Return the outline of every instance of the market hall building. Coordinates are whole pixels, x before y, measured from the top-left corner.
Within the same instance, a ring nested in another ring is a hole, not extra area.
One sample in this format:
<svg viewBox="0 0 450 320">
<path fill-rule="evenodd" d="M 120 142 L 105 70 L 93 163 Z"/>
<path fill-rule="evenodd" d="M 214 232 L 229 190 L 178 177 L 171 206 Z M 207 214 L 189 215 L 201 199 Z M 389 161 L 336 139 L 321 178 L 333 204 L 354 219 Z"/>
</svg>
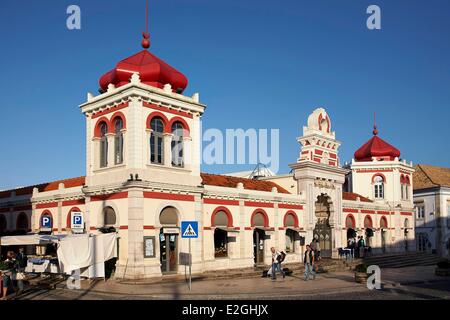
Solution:
<svg viewBox="0 0 450 320">
<path fill-rule="evenodd" d="M 71 233 L 71 212 L 82 212 L 87 233 L 115 231 L 119 234 L 118 255 L 115 276 L 119 278 L 138 279 L 185 272 L 180 256 L 188 251 L 188 241 L 180 237 L 180 221 L 195 220 L 199 223 L 199 238 L 192 241 L 192 269 L 195 274 L 210 270 L 250 267 L 261 264 L 271 264 L 271 246 L 287 252 L 286 262 L 299 262 L 306 244 L 315 237 L 321 242 L 322 256 L 337 258 L 338 248 L 346 247 L 348 236 L 363 236 L 376 253 L 415 250 L 412 190 L 413 165 L 400 159 L 400 151 L 380 138 L 375 128 L 371 139 L 356 152 L 351 164 L 342 167 L 338 153 L 340 143 L 332 129 L 331 119 L 324 109 L 318 108 L 310 115 L 298 141 L 301 149 L 297 160 L 293 159 L 292 174 L 251 179 L 200 172 L 201 118 L 207 106 L 199 101 L 199 95 L 187 96 L 182 94 L 189 81 L 184 75 L 148 51 L 148 42 L 142 51 L 117 63 L 115 67 L 100 78 L 100 95 L 87 94 L 87 101 L 79 107 L 86 120 L 86 176 L 0 192 L 0 233 L 7 234 L 47 231 L 56 234 Z"/>
</svg>

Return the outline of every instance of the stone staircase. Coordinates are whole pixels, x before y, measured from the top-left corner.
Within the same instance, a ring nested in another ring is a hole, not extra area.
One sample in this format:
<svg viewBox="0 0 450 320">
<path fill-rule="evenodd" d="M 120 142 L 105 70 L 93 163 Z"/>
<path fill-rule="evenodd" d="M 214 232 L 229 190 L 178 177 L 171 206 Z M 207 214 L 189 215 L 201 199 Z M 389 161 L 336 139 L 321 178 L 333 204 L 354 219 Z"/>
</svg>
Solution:
<svg viewBox="0 0 450 320">
<path fill-rule="evenodd" d="M 396 253 L 377 255 L 367 257 L 363 259 L 364 263 L 368 265 L 377 265 L 381 268 L 397 268 L 413 266 L 427 266 L 436 265 L 441 259 L 438 255 L 434 254 L 427 253 L 421 252 L 410 252 L 406 253 Z"/>
</svg>

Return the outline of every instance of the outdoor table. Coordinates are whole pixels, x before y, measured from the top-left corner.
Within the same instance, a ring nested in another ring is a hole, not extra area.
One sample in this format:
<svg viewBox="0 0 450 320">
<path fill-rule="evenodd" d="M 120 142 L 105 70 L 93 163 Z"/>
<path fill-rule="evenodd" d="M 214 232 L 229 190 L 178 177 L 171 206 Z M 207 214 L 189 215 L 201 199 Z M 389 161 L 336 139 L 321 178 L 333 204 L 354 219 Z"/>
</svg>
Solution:
<svg viewBox="0 0 450 320">
<path fill-rule="evenodd" d="M 354 257 L 354 250 L 353 250 L 350 248 L 344 248 L 343 251 L 345 252 L 346 258 L 347 260 L 348 258 L 349 256 L 352 260 Z"/>
<path fill-rule="evenodd" d="M 43 263 L 35 263 L 31 260 L 28 261 L 27 266 L 25 269 L 25 272 L 30 273 L 60 273 L 59 269 L 59 265 L 57 264 L 52 263 L 51 260 L 47 259 L 43 259 Z"/>
</svg>

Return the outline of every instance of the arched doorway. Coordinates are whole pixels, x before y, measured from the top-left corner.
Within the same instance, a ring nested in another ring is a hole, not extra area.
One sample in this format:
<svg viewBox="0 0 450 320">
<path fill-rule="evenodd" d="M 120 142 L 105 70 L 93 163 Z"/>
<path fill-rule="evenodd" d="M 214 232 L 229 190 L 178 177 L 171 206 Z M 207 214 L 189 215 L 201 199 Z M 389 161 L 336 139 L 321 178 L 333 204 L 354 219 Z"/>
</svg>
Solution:
<svg viewBox="0 0 450 320">
<path fill-rule="evenodd" d="M 2 234 L 6 232 L 7 230 L 7 222 L 6 217 L 2 214 L 0 214 L 0 234 Z"/>
<path fill-rule="evenodd" d="M 28 216 L 23 212 L 19 214 L 18 218 L 17 216 L 16 228 L 19 232 L 20 231 L 28 232 L 29 228 Z"/>
<path fill-rule="evenodd" d="M 177 257 L 178 253 L 178 238 L 179 234 L 178 221 L 178 210 L 173 207 L 165 207 L 161 212 L 159 216 L 159 221 L 161 226 L 160 233 L 160 254 L 161 272 L 164 274 L 176 273 L 178 268 L 178 261 Z"/>
<path fill-rule="evenodd" d="M 323 194 L 317 197 L 317 201 L 315 204 L 315 214 L 317 219 L 315 227 L 313 231 L 313 238 L 317 239 L 319 242 L 321 250 L 321 257 L 331 257 L 332 251 L 332 236 L 331 227 L 329 223 L 331 212 L 331 200 L 327 195 Z"/>
<path fill-rule="evenodd" d="M 228 228 L 232 226 L 232 217 L 230 212 L 225 208 L 218 208 L 212 215 L 211 227 L 214 227 L 214 258 L 221 258 L 228 257 L 229 253 L 228 240 Z"/>
<path fill-rule="evenodd" d="M 381 238 L 381 244 L 382 252 L 385 253 L 386 251 L 386 241 L 388 225 L 386 217 L 382 217 L 380 220 Z"/>
<path fill-rule="evenodd" d="M 408 235 L 410 226 L 409 224 L 409 220 L 406 218 L 404 222 L 404 245 L 405 251 L 407 251 L 409 250 Z"/>
<path fill-rule="evenodd" d="M 254 211 L 251 221 L 252 227 L 254 227 L 253 238 L 253 243 L 254 261 L 255 265 L 259 265 L 264 264 L 265 241 L 266 235 L 265 229 L 268 227 L 268 217 L 264 211 Z"/>
<path fill-rule="evenodd" d="M 290 211 L 285 214 L 284 221 L 284 226 L 286 230 L 285 233 L 285 249 L 286 253 L 295 253 L 296 251 L 296 243 L 299 239 L 299 226 L 298 217 L 296 213 L 292 211 Z"/>
<path fill-rule="evenodd" d="M 373 224 L 372 219 L 370 216 L 366 216 L 364 220 L 365 236 L 365 242 L 366 246 L 371 247 L 372 238 L 374 235 L 373 228 Z"/>
<path fill-rule="evenodd" d="M 355 217 L 354 219 L 353 215 L 349 214 L 346 218 L 345 224 L 347 232 L 347 246 L 350 247 L 356 242 L 356 236 L 357 236 L 355 228 L 356 226 Z"/>
</svg>

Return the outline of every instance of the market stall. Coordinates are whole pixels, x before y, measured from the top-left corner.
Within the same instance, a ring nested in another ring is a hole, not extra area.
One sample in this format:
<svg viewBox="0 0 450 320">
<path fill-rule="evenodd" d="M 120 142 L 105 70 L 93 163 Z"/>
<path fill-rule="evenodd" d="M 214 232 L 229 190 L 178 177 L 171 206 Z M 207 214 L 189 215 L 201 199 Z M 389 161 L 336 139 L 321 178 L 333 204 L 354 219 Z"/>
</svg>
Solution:
<svg viewBox="0 0 450 320">
<path fill-rule="evenodd" d="M 20 236 L 8 236 L 0 238 L 0 246 L 24 246 L 31 245 L 36 246 L 35 255 L 29 255 L 25 273 L 42 273 L 72 275 L 79 270 L 79 276 L 90 278 L 105 278 L 105 262 L 113 258 L 117 257 L 117 233 L 110 233 L 108 234 L 90 234 L 68 235 L 42 235 L 36 234 Z M 51 250 L 53 245 L 55 250 Z"/>
</svg>

